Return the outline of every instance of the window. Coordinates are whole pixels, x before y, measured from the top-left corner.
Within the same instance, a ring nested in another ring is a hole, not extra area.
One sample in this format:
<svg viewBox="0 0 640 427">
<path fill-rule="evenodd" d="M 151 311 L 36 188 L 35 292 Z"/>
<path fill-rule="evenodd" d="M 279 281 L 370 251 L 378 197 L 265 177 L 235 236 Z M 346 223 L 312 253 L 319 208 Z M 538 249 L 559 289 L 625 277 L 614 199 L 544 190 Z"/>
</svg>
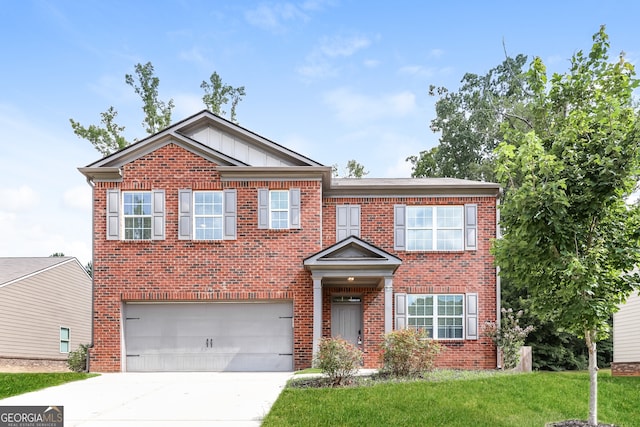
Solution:
<svg viewBox="0 0 640 427">
<path fill-rule="evenodd" d="M 121 193 L 119 189 L 108 189 L 106 204 L 106 240 L 164 240 L 165 218 L 164 205 L 165 195 L 164 190 L 139 191 L 125 191 Z"/>
<path fill-rule="evenodd" d="M 289 228 L 288 220 L 289 216 L 289 191 L 270 191 L 269 195 L 270 229 L 285 229 Z"/>
<path fill-rule="evenodd" d="M 477 249 L 476 235 L 477 227 L 476 213 L 477 205 L 441 206 L 416 206 L 394 205 L 394 249 L 412 251 L 452 251 L 473 250 Z"/>
<path fill-rule="evenodd" d="M 124 235 L 125 240 L 146 240 L 151 239 L 151 224 L 152 220 L 151 211 L 151 192 L 123 192 L 123 199 Z"/>
<path fill-rule="evenodd" d="M 69 353 L 70 349 L 70 328 L 60 327 L 60 353 Z"/>
<path fill-rule="evenodd" d="M 407 206 L 407 250 L 420 250 L 424 251 L 433 250 L 462 250 L 464 245 L 463 238 L 463 206 L 439 206 L 435 207 L 415 206 Z"/>
<path fill-rule="evenodd" d="M 203 191 L 194 191 L 190 189 L 180 189 L 178 193 L 178 208 L 179 212 L 178 229 L 178 240 L 236 240 L 237 207 L 237 194 L 236 189 L 231 189 Z"/>
<path fill-rule="evenodd" d="M 223 195 L 222 191 L 193 191 L 194 201 L 194 240 L 221 240 L 223 237 Z"/>
<path fill-rule="evenodd" d="M 293 188 L 288 190 L 278 190 L 258 189 L 258 229 L 297 229 L 301 228 L 300 221 L 300 188 Z"/>
<path fill-rule="evenodd" d="M 464 295 L 407 295 L 408 311 L 408 326 L 415 329 L 426 330 L 430 338 L 439 339 L 463 339 L 464 309 Z"/>
</svg>

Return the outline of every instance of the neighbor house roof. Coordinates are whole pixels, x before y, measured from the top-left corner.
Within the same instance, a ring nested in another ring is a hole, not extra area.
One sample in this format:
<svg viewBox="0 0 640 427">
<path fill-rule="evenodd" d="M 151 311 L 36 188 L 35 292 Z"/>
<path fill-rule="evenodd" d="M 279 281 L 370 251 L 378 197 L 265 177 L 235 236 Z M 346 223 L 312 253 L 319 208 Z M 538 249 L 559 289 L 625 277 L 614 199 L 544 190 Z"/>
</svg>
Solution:
<svg viewBox="0 0 640 427">
<path fill-rule="evenodd" d="M 74 257 L 2 257 L 0 260 L 0 287 L 7 285 L 16 281 L 41 272 L 60 264 L 77 261 Z"/>
</svg>

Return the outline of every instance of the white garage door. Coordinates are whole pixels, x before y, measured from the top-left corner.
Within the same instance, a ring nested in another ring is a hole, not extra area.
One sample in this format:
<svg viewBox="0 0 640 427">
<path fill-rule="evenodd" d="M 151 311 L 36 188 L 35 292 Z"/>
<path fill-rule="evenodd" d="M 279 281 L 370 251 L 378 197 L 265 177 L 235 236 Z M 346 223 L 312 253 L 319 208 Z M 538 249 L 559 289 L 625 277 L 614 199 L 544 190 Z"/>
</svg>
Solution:
<svg viewBox="0 0 640 427">
<path fill-rule="evenodd" d="M 277 303 L 172 303 L 150 304 L 130 303 L 125 305 L 125 331 L 126 371 L 142 371 L 293 371 L 293 333 L 292 302 Z"/>
</svg>

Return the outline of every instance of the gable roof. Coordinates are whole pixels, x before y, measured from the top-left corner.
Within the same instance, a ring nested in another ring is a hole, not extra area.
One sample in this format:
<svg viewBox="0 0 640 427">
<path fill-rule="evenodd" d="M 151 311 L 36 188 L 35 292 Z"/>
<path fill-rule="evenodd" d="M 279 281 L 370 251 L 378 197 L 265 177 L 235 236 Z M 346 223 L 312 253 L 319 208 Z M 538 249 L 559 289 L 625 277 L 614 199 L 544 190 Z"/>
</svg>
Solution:
<svg viewBox="0 0 640 427">
<path fill-rule="evenodd" d="M 212 113 L 207 109 L 176 123 L 157 133 L 141 140 L 84 167 L 78 169 L 91 180 L 120 180 L 122 166 L 162 147 L 171 143 L 178 145 L 202 157 L 222 166 L 259 167 L 325 167 L 319 163 Z"/>
<path fill-rule="evenodd" d="M 2 257 L 0 260 L 0 288 L 33 275 L 38 274 L 60 265 L 75 261 L 84 270 L 75 257 Z"/>
<path fill-rule="evenodd" d="M 402 263 L 401 259 L 356 236 L 350 236 L 304 259 L 303 263 L 306 269 L 311 271 L 313 275 L 322 279 L 324 285 L 339 284 L 344 285 L 345 279 L 353 282 L 348 285 L 359 286 L 383 286 L 382 278 L 391 276 Z"/>
</svg>

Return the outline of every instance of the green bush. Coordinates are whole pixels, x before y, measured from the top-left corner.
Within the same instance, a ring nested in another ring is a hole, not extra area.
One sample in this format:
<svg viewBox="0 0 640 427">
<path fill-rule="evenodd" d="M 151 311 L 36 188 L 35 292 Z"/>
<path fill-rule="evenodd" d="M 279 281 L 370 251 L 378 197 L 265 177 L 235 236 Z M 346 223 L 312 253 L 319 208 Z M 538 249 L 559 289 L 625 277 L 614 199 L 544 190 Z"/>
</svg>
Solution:
<svg viewBox="0 0 640 427">
<path fill-rule="evenodd" d="M 86 362 L 87 358 L 87 350 L 89 346 L 85 344 L 81 344 L 78 349 L 69 353 L 67 362 L 69 369 L 75 372 L 86 372 L 86 368 L 87 364 Z"/>
<path fill-rule="evenodd" d="M 349 382 L 355 375 L 358 371 L 362 363 L 363 355 L 361 351 L 355 346 L 346 340 L 339 338 L 323 338 L 320 342 L 317 354 L 315 355 L 314 366 L 320 369 L 328 378 L 332 386 L 338 386 Z"/>
<path fill-rule="evenodd" d="M 397 377 L 417 377 L 433 369 L 436 356 L 441 352 L 441 345 L 429 339 L 426 331 L 421 331 L 414 329 L 403 329 L 390 332 L 385 334 L 382 346 L 382 359 L 383 367 L 382 371 Z"/>
<path fill-rule="evenodd" d="M 533 326 L 528 326 L 524 329 L 519 325 L 519 321 L 523 314 L 522 310 L 515 312 L 510 308 L 508 309 L 502 308 L 502 321 L 500 327 L 494 322 L 489 321 L 485 323 L 484 330 L 484 335 L 492 339 L 495 345 L 502 351 L 503 365 L 503 369 L 512 369 L 517 367 L 520 358 L 519 351 L 521 346 L 523 345 L 528 334 L 534 330 Z"/>
</svg>

